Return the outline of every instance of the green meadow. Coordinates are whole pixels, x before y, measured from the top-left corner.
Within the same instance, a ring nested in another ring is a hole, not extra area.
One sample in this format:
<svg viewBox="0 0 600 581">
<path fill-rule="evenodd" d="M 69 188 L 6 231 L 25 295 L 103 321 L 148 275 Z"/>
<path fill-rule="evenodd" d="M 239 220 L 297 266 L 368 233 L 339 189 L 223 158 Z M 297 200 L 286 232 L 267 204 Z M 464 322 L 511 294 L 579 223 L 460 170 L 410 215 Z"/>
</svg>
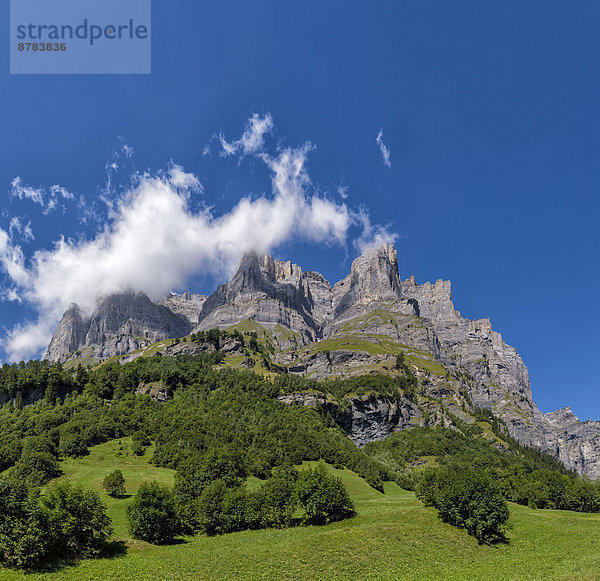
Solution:
<svg viewBox="0 0 600 581">
<path fill-rule="evenodd" d="M 442 523 L 434 510 L 424 508 L 412 492 L 406 492 L 393 483 L 385 483 L 385 494 L 377 492 L 351 471 L 330 469 L 343 480 L 356 504 L 359 515 L 353 519 L 322 527 L 298 527 L 280 530 L 248 531 L 210 538 L 201 536 L 183 539 L 176 545 L 158 547 L 128 538 L 125 509 L 142 480 L 154 479 L 166 484 L 173 483 L 173 471 L 150 465 L 151 448 L 141 458 L 130 453 L 130 439 L 124 438 L 93 447 L 88 457 L 63 461 L 62 468 L 67 478 L 100 491 L 114 524 L 117 550 L 110 558 L 83 561 L 41 573 L 29 573 L 0 569 L 0 580 L 138 580 L 240 579 L 407 580 L 537 580 L 556 579 L 585 580 L 600 579 L 600 515 L 548 510 L 535 510 L 512 504 L 508 544 L 480 545 L 464 531 Z M 126 479 L 127 498 L 111 499 L 100 489 L 103 477 L 116 468 L 121 469 Z M 259 486 L 259 480 L 251 479 L 249 487 Z"/>
</svg>

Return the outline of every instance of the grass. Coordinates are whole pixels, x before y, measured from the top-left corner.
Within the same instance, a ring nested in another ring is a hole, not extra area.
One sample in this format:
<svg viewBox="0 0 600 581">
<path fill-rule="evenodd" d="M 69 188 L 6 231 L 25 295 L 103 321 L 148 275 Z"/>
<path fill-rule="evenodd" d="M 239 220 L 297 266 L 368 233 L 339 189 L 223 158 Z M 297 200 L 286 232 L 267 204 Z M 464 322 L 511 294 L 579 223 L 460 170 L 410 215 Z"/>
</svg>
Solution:
<svg viewBox="0 0 600 581">
<path fill-rule="evenodd" d="M 247 332 L 256 332 L 259 338 L 264 336 L 268 332 L 266 328 L 252 318 L 248 318 L 226 328 L 227 331 L 231 331 L 236 330 L 242 333 Z"/>
<path fill-rule="evenodd" d="M 410 353 L 406 355 L 406 361 L 437 376 L 446 377 L 448 371 L 430 355 L 421 354 L 420 356 Z"/>
<path fill-rule="evenodd" d="M 397 342 L 384 335 L 372 334 L 364 334 L 362 335 L 347 335 L 326 339 L 309 345 L 300 351 L 300 358 L 311 353 L 333 351 L 362 351 L 374 356 L 381 355 L 397 355 L 403 352 L 408 363 L 437 376 L 447 377 L 447 370 L 437 362 L 431 354 L 425 351 L 419 350 Z M 389 368 L 385 369 L 383 363 L 370 364 L 372 369 L 379 372 L 390 372 Z M 364 373 L 366 365 L 353 371 Z"/>
<path fill-rule="evenodd" d="M 127 539 L 127 554 L 109 559 L 87 560 L 50 573 L 25 573 L 0 569 L 0 580 L 178 580 L 195 579 L 294 580 L 299 579 L 352 580 L 583 580 L 600 579 L 600 516 L 552 510 L 535 510 L 511 504 L 511 528 L 508 533 L 509 543 L 495 546 L 480 545 L 462 530 L 441 523 L 433 509 L 425 509 L 415 496 L 392 483 L 385 483 L 385 494 L 378 493 L 350 470 L 333 470 L 345 483 L 360 513 L 353 519 L 323 527 L 299 527 L 281 530 L 250 531 L 209 538 L 201 536 L 186 539 L 180 544 L 158 547 Z M 152 467 L 147 461 L 150 453 L 140 458 L 124 453 L 129 441 L 124 439 L 95 447 L 87 457 L 63 462 L 63 470 L 71 479 L 98 490 L 102 479 L 111 469 L 120 468 L 125 475 L 128 493 L 133 493 L 144 479 L 155 478 L 164 483 L 172 483 L 173 471 Z M 130 499 L 115 500 L 104 496 L 119 536 L 124 537 L 124 510 Z M 259 480 L 251 478 L 248 485 L 252 488 L 261 485 Z"/>
<path fill-rule="evenodd" d="M 92 488 L 100 493 L 103 501 L 107 505 L 108 513 L 112 520 L 116 538 L 127 538 L 128 534 L 126 514 L 126 509 L 143 480 L 155 480 L 162 484 L 172 486 L 174 482 L 174 471 L 168 469 L 156 467 L 149 463 L 153 453 L 153 446 L 147 448 L 144 456 L 136 456 L 131 453 L 131 438 L 123 438 L 99 445 L 92 448 L 89 455 L 78 459 L 69 458 L 61 462 L 61 468 L 64 474 L 63 478 L 69 478 L 72 482 L 79 483 L 88 488 Z M 112 498 L 106 494 L 102 488 L 102 482 L 106 475 L 117 468 L 121 470 L 125 479 L 126 497 L 118 499 Z"/>
<path fill-rule="evenodd" d="M 410 348 L 393 341 L 385 336 L 369 335 L 358 336 L 348 335 L 339 337 L 326 339 L 310 345 L 304 349 L 308 352 L 317 352 L 343 350 L 356 351 L 363 351 L 372 355 L 387 354 L 397 354 Z"/>
<path fill-rule="evenodd" d="M 387 303 L 379 303 L 379 307 L 357 317 L 351 319 L 341 325 L 336 329 L 335 334 L 351 334 L 361 332 L 368 328 L 392 325 L 397 328 L 402 327 L 415 326 L 416 323 L 422 326 L 419 318 L 413 315 L 403 314 L 399 313 L 394 310 L 394 303 Z"/>
</svg>

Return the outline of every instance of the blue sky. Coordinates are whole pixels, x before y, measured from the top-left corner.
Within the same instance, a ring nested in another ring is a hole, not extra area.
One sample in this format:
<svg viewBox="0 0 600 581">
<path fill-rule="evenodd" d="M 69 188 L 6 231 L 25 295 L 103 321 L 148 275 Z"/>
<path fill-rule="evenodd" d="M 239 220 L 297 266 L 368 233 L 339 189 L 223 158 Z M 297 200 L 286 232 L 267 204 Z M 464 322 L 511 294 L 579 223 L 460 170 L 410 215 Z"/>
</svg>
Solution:
<svg viewBox="0 0 600 581">
<path fill-rule="evenodd" d="M 3 190 L 0 226 L 8 236 L 4 251 L 25 270 L 0 273 L 2 359 L 9 358 L 7 338 L 31 322 L 35 328 L 25 342 L 35 346 L 45 340 L 39 317 L 52 317 L 58 303 L 77 281 L 21 278 L 31 275 L 35 251 L 57 252 L 55 245 L 62 235 L 72 248 L 97 239 L 103 228 L 114 229 L 121 204 L 128 204 L 129 220 L 136 221 L 145 198 L 126 193 L 132 188 L 169 188 L 188 204 L 186 212 L 198 218 L 190 223 L 174 211 L 174 223 L 197 225 L 207 206 L 212 212 L 202 225 L 217 229 L 219 216 L 242 216 L 238 200 L 250 196 L 248 211 L 260 212 L 262 198 L 275 220 L 273 177 L 294 160 L 301 164 L 301 173 L 281 187 L 299 189 L 307 200 L 283 234 L 260 243 L 274 243 L 274 254 L 323 273 L 332 283 L 345 276 L 355 255 L 368 211 L 372 236 L 396 234 L 401 277 L 414 274 L 418 282 L 451 279 L 455 306 L 468 318 L 488 317 L 509 344 L 516 346 L 529 369 L 535 400 L 544 412 L 569 404 L 581 419 L 600 418 L 599 381 L 597 375 L 600 279 L 598 263 L 600 92 L 600 5 L 596 2 L 336 2 L 211 2 L 154 0 L 152 16 L 152 75 L 10 75 L 7 49 L 0 77 L 0 186 Z M 224 279 L 233 254 L 215 256 L 184 265 L 169 279 L 169 264 L 140 262 L 140 271 L 164 275 L 160 289 L 177 278 L 176 288 L 208 292 Z M 231 145 L 250 129 L 250 118 L 273 121 L 258 149 L 237 144 L 236 153 L 223 158 L 220 134 Z M 320 229 L 308 225 L 317 201 L 327 201 L 328 222 Z M 391 158 L 388 168 L 376 139 L 380 131 Z M 8 48 L 8 8 L 0 42 Z M 260 239 L 265 229 L 256 226 L 250 234 Z M 75 267 L 75 280 L 89 276 Z"/>
</svg>

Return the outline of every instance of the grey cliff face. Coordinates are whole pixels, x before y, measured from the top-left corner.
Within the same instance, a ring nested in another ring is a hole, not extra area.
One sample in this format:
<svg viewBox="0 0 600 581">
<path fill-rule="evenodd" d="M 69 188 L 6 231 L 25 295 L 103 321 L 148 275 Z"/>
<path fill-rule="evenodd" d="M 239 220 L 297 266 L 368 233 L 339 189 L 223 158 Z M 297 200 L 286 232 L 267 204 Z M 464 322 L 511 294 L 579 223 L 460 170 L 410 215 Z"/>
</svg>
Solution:
<svg viewBox="0 0 600 581">
<path fill-rule="evenodd" d="M 186 292 L 180 295 L 172 293 L 164 300 L 158 304 L 165 306 L 174 313 L 181 315 L 187 320 L 192 327 L 197 325 L 199 312 L 207 298 L 206 295 L 198 294 L 194 294 Z"/>
<path fill-rule="evenodd" d="M 181 333 L 185 334 L 189 327 L 184 317 L 177 315 L 164 306 L 153 303 L 145 294 L 132 292 L 110 296 L 100 301 L 95 312 L 91 317 L 86 337 L 87 344 L 93 344 L 105 341 L 107 337 L 121 334 L 139 337 L 153 341 L 161 340 L 161 338 L 181 336 Z"/>
<path fill-rule="evenodd" d="M 65 361 L 85 349 L 86 356 L 101 359 L 116 355 L 121 355 L 163 339 L 182 336 L 189 333 L 191 325 L 184 316 L 173 312 L 163 305 L 154 304 L 144 293 L 128 292 L 109 296 L 99 301 L 95 310 L 90 317 L 84 318 L 77 305 L 72 305 L 63 317 L 54 334 L 45 357 L 52 361 Z"/>
<path fill-rule="evenodd" d="M 573 413 L 568 406 L 559 410 L 542 415 L 547 427 L 546 436 L 546 447 L 547 451 L 554 454 L 566 465 L 580 474 L 586 474 L 594 479 L 600 479 L 600 421 L 587 421 L 581 422 Z"/>
<path fill-rule="evenodd" d="M 370 442 L 384 439 L 394 432 L 422 424 L 422 414 L 418 407 L 412 402 L 406 398 L 377 397 L 373 396 L 352 397 L 347 399 L 348 405 L 341 409 L 337 403 L 329 401 L 322 393 L 294 393 L 277 398 L 288 405 L 303 405 L 313 407 L 322 408 L 334 418 L 336 422 L 357 445 L 362 446 Z"/>
<path fill-rule="evenodd" d="M 87 331 L 87 326 L 78 305 L 73 302 L 64 314 L 55 331 L 46 353 L 45 358 L 54 361 L 64 361 L 84 343 Z"/>
<path fill-rule="evenodd" d="M 434 284 L 417 285 L 412 277 L 402 283 L 403 294 L 418 301 L 420 316 L 431 324 L 440 347 L 438 358 L 447 368 L 467 372 L 473 379 L 470 385 L 470 396 L 474 405 L 491 410 L 506 422 L 512 435 L 523 444 L 540 446 L 543 439 L 540 433 L 522 427 L 535 422 L 537 410 L 534 406 L 527 369 L 516 350 L 503 341 L 501 335 L 493 330 L 489 319 L 469 320 L 464 318 L 454 308 L 451 297 L 451 286 L 449 281 L 438 281 Z"/>
<path fill-rule="evenodd" d="M 310 311 L 315 325 L 321 330 L 332 308 L 333 296 L 331 285 L 320 273 L 309 271 L 302 274 L 303 280 L 303 287 L 310 304 Z"/>
<path fill-rule="evenodd" d="M 386 311 L 411 316 L 418 316 L 418 303 L 409 297 L 404 297 L 398 271 L 397 254 L 392 245 L 383 245 L 377 248 L 368 249 L 352 263 L 350 275 L 334 285 L 331 310 L 325 321 L 323 337 L 337 336 L 340 330 L 345 331 L 349 322 L 362 318 L 368 318 L 368 314 L 377 311 Z M 382 325 L 380 319 L 373 325 L 374 318 L 370 324 L 367 320 L 361 327 L 361 333 L 383 334 L 399 340 L 398 330 L 393 323 Z"/>
<path fill-rule="evenodd" d="M 252 253 L 245 255 L 231 281 L 220 286 L 212 295 L 171 295 L 157 305 L 143 294 L 125 293 L 103 299 L 89 318 L 84 316 L 76 305 L 71 305 L 60 322 L 48 348 L 47 359 L 65 361 L 76 355 L 99 358 L 125 354 L 161 339 L 178 337 L 215 327 L 224 329 L 248 320 L 274 333 L 277 350 L 273 360 L 290 372 L 317 378 L 387 372 L 395 368 L 395 351 L 384 348 L 390 342 L 439 370 L 433 373 L 414 367 L 430 397 L 452 399 L 460 391 L 466 393 L 471 406 L 489 409 L 506 423 L 510 435 L 522 443 L 556 455 L 572 470 L 600 479 L 600 422 L 580 422 L 568 408 L 543 415 L 533 401 L 527 369 L 517 351 L 494 330 L 489 319 L 467 320 L 453 306 L 450 281 L 417 284 L 414 278 L 400 280 L 396 251 L 391 244 L 369 249 L 352 263 L 350 274 L 332 287 L 320 273 L 304 271 L 297 265 Z M 390 402 L 376 399 L 352 403 L 357 418 L 340 417 L 348 434 L 361 444 L 407 426 L 407 416 L 418 422 L 418 410 L 403 404 L 400 411 Z M 330 346 L 320 347 L 318 342 L 331 340 Z"/>
<path fill-rule="evenodd" d="M 331 319 L 337 319 L 347 311 L 358 306 L 362 306 L 381 301 L 395 302 L 401 297 L 401 287 L 398 272 L 397 254 L 392 245 L 384 245 L 380 247 L 368 249 L 352 263 L 350 274 L 345 278 L 334 285 L 333 292 L 333 305 Z"/>
<path fill-rule="evenodd" d="M 199 315 L 197 330 L 206 330 L 214 327 L 225 328 L 247 319 L 252 319 L 270 329 L 279 324 L 299 334 L 305 344 L 316 339 L 317 326 L 311 314 L 310 287 L 300 268 L 288 262 L 275 261 L 271 256 L 259 256 L 254 253 L 245 254 L 231 281 L 223 285 L 206 300 Z"/>
</svg>

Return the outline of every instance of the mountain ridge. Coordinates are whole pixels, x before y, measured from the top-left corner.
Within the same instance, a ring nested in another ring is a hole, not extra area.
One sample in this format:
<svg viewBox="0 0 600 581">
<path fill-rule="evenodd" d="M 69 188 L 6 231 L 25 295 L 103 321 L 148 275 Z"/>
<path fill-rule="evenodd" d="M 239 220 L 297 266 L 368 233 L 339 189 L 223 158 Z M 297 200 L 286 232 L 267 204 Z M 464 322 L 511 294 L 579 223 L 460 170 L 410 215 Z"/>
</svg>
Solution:
<svg viewBox="0 0 600 581">
<path fill-rule="evenodd" d="M 244 256 L 232 278 L 210 295 L 172 295 L 158 305 L 141 293 L 128 292 L 103 298 L 92 315 L 86 319 L 76 305 L 71 305 L 59 324 L 46 354 L 48 359 L 66 362 L 83 356 L 98 361 L 113 356 L 135 357 L 131 353 L 161 340 L 172 339 L 213 329 L 249 328 L 267 335 L 272 348 L 268 358 L 279 371 L 318 379 L 373 373 L 393 373 L 399 357 L 405 358 L 418 379 L 424 395 L 442 399 L 445 405 L 488 409 L 505 423 L 511 436 L 521 443 L 555 455 L 570 469 L 600 479 L 600 422 L 582 422 L 564 410 L 543 414 L 534 402 L 527 369 L 516 349 L 505 343 L 500 333 L 493 330 L 489 319 L 466 320 L 453 306 L 450 281 L 440 281 L 418 285 L 413 276 L 402 281 L 399 275 L 397 253 L 391 244 L 368 249 L 353 262 L 349 274 L 332 286 L 320 273 L 302 270 L 298 265 L 251 253 Z"/>
</svg>

